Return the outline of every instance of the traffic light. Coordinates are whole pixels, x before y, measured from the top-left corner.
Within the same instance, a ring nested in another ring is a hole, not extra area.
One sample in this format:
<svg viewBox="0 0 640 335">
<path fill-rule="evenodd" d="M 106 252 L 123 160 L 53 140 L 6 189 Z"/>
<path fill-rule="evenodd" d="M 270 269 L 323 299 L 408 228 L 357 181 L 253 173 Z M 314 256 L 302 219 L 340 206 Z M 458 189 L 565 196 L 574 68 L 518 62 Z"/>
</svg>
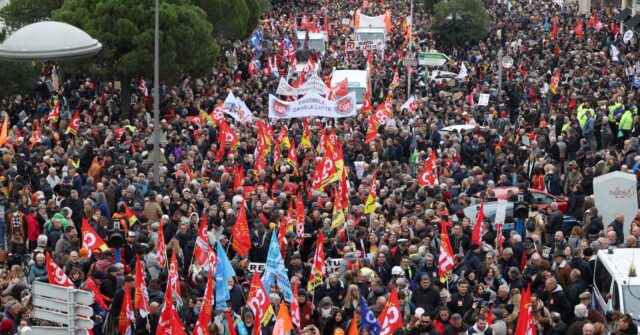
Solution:
<svg viewBox="0 0 640 335">
<path fill-rule="evenodd" d="M 529 204 L 525 202 L 516 202 L 514 205 L 514 217 L 517 218 L 521 219 L 525 219 L 528 217 L 529 213 Z"/>
</svg>

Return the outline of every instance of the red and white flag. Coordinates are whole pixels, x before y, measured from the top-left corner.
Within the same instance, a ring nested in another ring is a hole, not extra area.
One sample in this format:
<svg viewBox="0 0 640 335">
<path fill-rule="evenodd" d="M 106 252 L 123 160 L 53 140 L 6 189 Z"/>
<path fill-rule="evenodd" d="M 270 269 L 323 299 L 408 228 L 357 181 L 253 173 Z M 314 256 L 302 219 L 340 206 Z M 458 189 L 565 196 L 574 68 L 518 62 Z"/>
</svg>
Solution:
<svg viewBox="0 0 640 335">
<path fill-rule="evenodd" d="M 253 313 L 255 318 L 253 335 L 259 335 L 261 332 L 261 328 L 259 324 L 265 325 L 269 323 L 274 314 L 274 311 L 263 285 L 260 276 L 257 271 L 255 271 L 253 277 L 249 293 L 247 297 L 247 306 Z"/>
<path fill-rule="evenodd" d="M 135 321 L 135 313 L 134 315 L 133 307 L 130 290 L 130 282 L 126 282 L 124 288 L 124 294 L 120 313 L 117 327 L 118 331 L 121 335 L 128 335 L 132 333 L 132 322 Z"/>
<path fill-rule="evenodd" d="M 73 284 L 65 273 L 63 269 L 58 266 L 56 262 L 52 259 L 49 253 L 46 253 L 46 267 L 49 284 L 73 288 L 75 284 Z"/>
<path fill-rule="evenodd" d="M 167 288 L 165 294 L 165 298 L 163 306 L 158 323 L 155 335 L 185 335 L 184 327 L 182 323 L 175 307 L 173 303 L 171 286 L 167 284 Z"/>
<path fill-rule="evenodd" d="M 203 215 L 196 239 L 193 256 L 194 259 L 197 260 L 200 265 L 204 264 L 207 260 L 208 256 L 209 245 L 207 236 L 208 230 L 207 217 L 206 212 Z"/>
<path fill-rule="evenodd" d="M 437 170 L 435 151 L 432 151 L 430 156 L 425 162 L 425 166 L 423 170 L 420 174 L 418 178 L 418 182 L 420 186 L 432 186 L 437 183 L 436 168 Z"/>
<path fill-rule="evenodd" d="M 318 235 L 317 243 L 312 266 L 310 277 L 308 282 L 307 291 L 312 292 L 314 288 L 322 284 L 324 276 L 326 271 L 325 266 L 324 241 L 324 237 L 321 231 Z"/>
<path fill-rule="evenodd" d="M 82 225 L 81 230 L 83 247 L 89 251 L 90 256 L 93 249 L 98 248 L 103 251 L 106 251 L 108 248 L 107 244 L 102 239 L 96 232 L 90 224 L 87 218 L 82 218 Z"/>
<path fill-rule="evenodd" d="M 404 327 L 403 322 L 403 316 L 400 310 L 398 297 L 397 292 L 395 286 L 391 291 L 387 304 L 385 308 L 378 317 L 378 321 L 382 327 L 379 335 L 388 335 L 393 334 L 396 329 L 400 329 Z"/>
<path fill-rule="evenodd" d="M 446 272 L 454 268 L 455 260 L 447 229 L 446 224 L 443 219 L 441 221 L 441 235 L 440 252 L 438 265 L 439 275 L 442 280 L 446 276 Z"/>
<path fill-rule="evenodd" d="M 415 113 L 418 107 L 418 102 L 413 95 L 401 106 L 401 110 L 407 109 L 413 113 Z"/>
<path fill-rule="evenodd" d="M 160 265 L 164 268 L 165 267 L 167 262 L 166 251 L 166 244 L 164 240 L 163 219 L 162 221 L 162 217 L 159 222 L 158 239 L 158 241 L 156 251 L 156 259 Z"/>
<path fill-rule="evenodd" d="M 393 79 L 389 87 L 389 90 L 393 90 L 399 86 L 401 82 L 397 66 L 394 71 L 394 74 Z"/>
<path fill-rule="evenodd" d="M 298 297 L 298 284 L 299 283 L 295 282 L 292 287 L 293 299 L 290 306 L 291 308 L 291 320 L 294 326 L 297 330 L 300 330 L 301 324 L 301 318 Z"/>
<path fill-rule="evenodd" d="M 139 82 L 138 89 L 139 93 L 145 96 L 148 96 L 148 89 L 146 85 L 145 81 L 142 77 Z"/>
<path fill-rule="evenodd" d="M 149 298 L 146 284 L 139 255 L 136 253 L 136 266 L 135 283 L 135 287 L 134 308 L 138 310 L 141 317 L 146 317 L 149 313 Z"/>
<path fill-rule="evenodd" d="M 182 305 L 182 296 L 180 288 L 180 284 L 178 270 L 178 264 L 175 250 L 173 250 L 171 262 L 169 268 L 168 281 L 168 285 L 171 289 L 171 293 L 174 294 L 174 299 L 175 297 L 177 305 Z"/>
<path fill-rule="evenodd" d="M 213 284 L 214 279 L 213 276 L 213 272 L 209 271 L 208 279 L 204 295 L 204 299 L 202 307 L 192 334 L 193 335 L 208 335 L 208 325 L 212 322 L 213 311 L 212 307 L 213 303 L 213 291 L 214 293 Z"/>
</svg>

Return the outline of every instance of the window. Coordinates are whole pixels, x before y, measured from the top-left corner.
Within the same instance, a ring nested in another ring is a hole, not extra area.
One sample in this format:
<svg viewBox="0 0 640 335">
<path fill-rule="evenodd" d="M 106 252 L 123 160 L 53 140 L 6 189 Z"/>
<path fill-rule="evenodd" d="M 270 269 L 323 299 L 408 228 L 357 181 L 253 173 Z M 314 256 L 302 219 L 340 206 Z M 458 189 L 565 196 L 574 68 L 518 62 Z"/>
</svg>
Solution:
<svg viewBox="0 0 640 335">
<path fill-rule="evenodd" d="M 612 302 L 612 306 L 613 310 L 621 311 L 620 310 L 620 293 L 618 287 L 618 286 L 614 281 L 613 289 Z"/>
<path fill-rule="evenodd" d="M 552 201 L 553 203 L 553 198 L 550 197 L 544 194 L 535 192 L 532 192 L 533 202 L 536 204 L 550 204 Z"/>
<path fill-rule="evenodd" d="M 611 286 L 612 278 L 610 274 L 607 269 L 603 266 L 599 259 L 597 259 L 595 267 L 595 278 L 594 282 L 598 291 L 605 302 L 609 302 L 607 297 L 610 292 Z"/>
<path fill-rule="evenodd" d="M 623 286 L 622 288 L 624 299 L 624 312 L 630 314 L 634 320 L 638 320 L 640 316 L 640 286 Z"/>
</svg>

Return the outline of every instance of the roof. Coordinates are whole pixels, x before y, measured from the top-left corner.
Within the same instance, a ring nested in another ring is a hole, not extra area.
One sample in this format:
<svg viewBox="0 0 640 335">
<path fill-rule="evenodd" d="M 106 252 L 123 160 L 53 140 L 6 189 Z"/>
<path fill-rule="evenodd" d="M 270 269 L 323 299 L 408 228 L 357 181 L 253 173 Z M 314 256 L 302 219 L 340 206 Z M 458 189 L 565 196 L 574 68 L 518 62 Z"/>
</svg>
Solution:
<svg viewBox="0 0 640 335">
<path fill-rule="evenodd" d="M 635 285 L 640 285 L 640 276 L 633 277 L 629 277 L 629 271 L 631 264 L 635 265 L 637 274 L 640 275 L 640 250 L 635 248 L 613 248 L 613 254 L 608 254 L 606 250 L 598 250 L 598 258 L 602 260 L 611 271 L 613 276 L 618 278 L 622 278 L 622 284 Z"/>
<path fill-rule="evenodd" d="M 640 22 L 640 14 L 636 14 L 635 16 L 626 21 L 624 21 L 624 25 L 629 28 L 632 29 L 636 28 Z"/>
<path fill-rule="evenodd" d="M 632 181 L 635 183 L 636 182 L 636 178 L 634 174 L 626 173 L 619 171 L 615 171 L 594 178 L 593 183 L 594 185 L 598 183 L 609 181 L 615 178 L 620 178 Z"/>
<path fill-rule="evenodd" d="M 334 70 L 331 77 L 331 84 L 333 85 L 347 78 L 348 83 L 358 82 L 359 83 L 366 83 L 369 77 L 368 71 L 364 70 Z"/>
<path fill-rule="evenodd" d="M 625 8 L 617 14 L 614 16 L 615 20 L 619 22 L 623 22 L 627 20 L 631 15 L 631 11 L 629 8 Z"/>
<path fill-rule="evenodd" d="M 61 22 L 47 21 L 30 24 L 20 29 L 11 34 L 0 46 L 0 59 L 11 60 L 46 60 L 69 59 L 91 56 L 97 54 L 102 48 L 102 44 L 82 30 L 74 26 Z"/>
<path fill-rule="evenodd" d="M 314 33 L 309 32 L 309 39 L 312 40 L 316 40 L 320 39 L 325 40 L 327 39 L 327 34 L 326 32 Z M 306 37 L 306 31 L 299 31 L 295 32 L 297 33 L 298 40 L 303 41 Z"/>
</svg>

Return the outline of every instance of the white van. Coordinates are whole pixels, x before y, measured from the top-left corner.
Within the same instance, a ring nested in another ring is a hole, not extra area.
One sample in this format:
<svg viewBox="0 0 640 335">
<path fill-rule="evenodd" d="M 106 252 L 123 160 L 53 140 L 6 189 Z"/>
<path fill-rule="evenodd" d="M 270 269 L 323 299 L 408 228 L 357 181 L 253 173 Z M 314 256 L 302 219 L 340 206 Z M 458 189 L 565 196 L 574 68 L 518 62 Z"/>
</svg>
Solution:
<svg viewBox="0 0 640 335">
<path fill-rule="evenodd" d="M 335 86 L 346 78 L 347 78 L 348 88 L 349 92 L 356 92 L 356 101 L 358 108 L 363 104 L 366 91 L 369 86 L 369 71 L 365 70 L 334 70 L 331 76 L 331 87 Z"/>
<path fill-rule="evenodd" d="M 323 53 L 327 50 L 326 49 L 328 38 L 327 33 L 323 31 L 324 32 L 314 33 L 309 32 L 309 41 L 308 46 L 309 50 L 314 50 Z M 298 49 L 301 50 L 303 49 L 306 37 L 307 31 L 298 31 L 296 32 L 299 43 Z"/>
<path fill-rule="evenodd" d="M 386 41 L 387 36 L 386 33 L 386 28 L 382 27 L 364 27 L 355 29 L 355 41 Z"/>
<path fill-rule="evenodd" d="M 623 313 L 627 313 L 631 315 L 636 325 L 640 322 L 640 275 L 640 249 L 630 248 L 621 248 L 619 249 L 611 249 L 611 253 L 607 250 L 599 250 L 597 254 L 594 268 L 593 289 L 593 302 L 597 308 L 605 313 L 608 311 L 618 310 Z M 631 267 L 635 268 L 635 276 L 630 276 Z"/>
</svg>

